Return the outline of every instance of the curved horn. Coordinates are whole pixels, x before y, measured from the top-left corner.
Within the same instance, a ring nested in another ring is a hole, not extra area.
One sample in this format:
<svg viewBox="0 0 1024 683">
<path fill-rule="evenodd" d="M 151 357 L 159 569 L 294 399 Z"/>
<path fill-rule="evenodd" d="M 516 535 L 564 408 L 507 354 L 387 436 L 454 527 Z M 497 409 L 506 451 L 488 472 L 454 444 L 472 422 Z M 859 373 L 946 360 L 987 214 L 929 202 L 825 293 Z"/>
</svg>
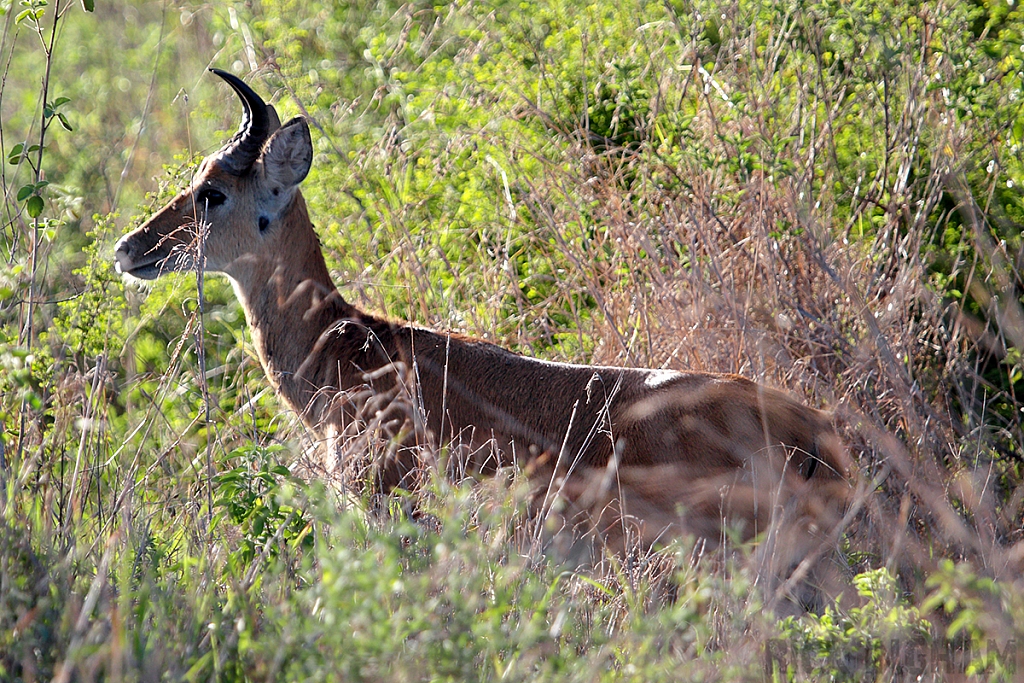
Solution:
<svg viewBox="0 0 1024 683">
<path fill-rule="evenodd" d="M 261 148 L 271 131 L 271 124 L 267 105 L 251 88 L 235 75 L 216 68 L 209 69 L 229 84 L 243 102 L 243 116 L 238 132 L 222 150 L 222 160 L 234 173 L 241 173 L 247 170 L 259 156 Z"/>
</svg>

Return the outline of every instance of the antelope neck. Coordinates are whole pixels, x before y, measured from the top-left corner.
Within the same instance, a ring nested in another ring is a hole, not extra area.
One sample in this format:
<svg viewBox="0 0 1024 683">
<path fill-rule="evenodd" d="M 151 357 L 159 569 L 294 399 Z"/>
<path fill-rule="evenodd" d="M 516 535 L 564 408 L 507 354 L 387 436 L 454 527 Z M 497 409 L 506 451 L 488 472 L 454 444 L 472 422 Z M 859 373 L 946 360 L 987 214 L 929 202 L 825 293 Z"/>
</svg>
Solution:
<svg viewBox="0 0 1024 683">
<path fill-rule="evenodd" d="M 358 321 L 362 316 L 356 308 L 345 301 L 330 278 L 317 237 L 310 223 L 303 198 L 297 191 L 294 201 L 279 227 L 283 244 L 252 257 L 229 274 L 246 316 L 261 363 L 276 389 L 306 421 L 315 422 L 320 416 L 307 414 L 313 397 L 326 381 L 337 387 L 341 382 L 336 369 L 333 377 L 309 377 L 308 368 L 318 366 L 326 339 L 339 324 L 347 320 Z"/>
</svg>

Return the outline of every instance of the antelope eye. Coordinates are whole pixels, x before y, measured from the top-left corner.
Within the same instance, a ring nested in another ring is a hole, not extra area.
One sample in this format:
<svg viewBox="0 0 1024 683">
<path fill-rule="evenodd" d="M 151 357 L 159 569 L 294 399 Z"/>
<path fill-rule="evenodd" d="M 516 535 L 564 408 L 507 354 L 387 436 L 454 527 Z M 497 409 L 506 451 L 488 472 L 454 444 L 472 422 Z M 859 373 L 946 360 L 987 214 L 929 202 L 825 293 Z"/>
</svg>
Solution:
<svg viewBox="0 0 1024 683">
<path fill-rule="evenodd" d="M 212 207 L 218 206 L 222 204 L 226 201 L 226 196 L 221 192 L 212 188 L 203 188 L 197 193 L 196 198 L 197 203 L 201 206 Z"/>
</svg>

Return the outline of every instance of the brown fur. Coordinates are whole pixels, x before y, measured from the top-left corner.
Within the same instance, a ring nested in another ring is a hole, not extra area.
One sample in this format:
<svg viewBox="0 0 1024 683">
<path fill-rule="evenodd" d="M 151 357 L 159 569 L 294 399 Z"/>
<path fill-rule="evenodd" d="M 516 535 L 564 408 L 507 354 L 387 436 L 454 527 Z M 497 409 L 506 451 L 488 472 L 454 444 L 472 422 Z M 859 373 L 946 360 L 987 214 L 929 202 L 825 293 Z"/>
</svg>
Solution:
<svg viewBox="0 0 1024 683">
<path fill-rule="evenodd" d="M 684 463 L 587 469 L 564 477 L 542 462 L 530 473 L 534 483 L 530 512 L 545 520 L 559 554 L 587 565 L 594 559 L 594 551 L 608 550 L 622 558 L 677 538 L 699 539 L 698 554 L 723 557 L 714 551 L 731 550 L 758 537 L 760 542 L 751 558 L 757 569 L 758 579 L 779 602 L 774 607 L 779 614 L 819 607 L 826 596 L 837 596 L 848 587 L 830 549 L 836 546 L 835 532 L 851 500 L 852 491 L 845 480 L 808 480 L 778 472 L 770 461 L 757 459 L 745 468 L 722 468 L 713 473 Z"/>
<path fill-rule="evenodd" d="M 412 404 L 412 429 L 406 432 L 396 458 L 380 473 L 384 487 L 402 486 L 415 463 L 407 446 L 423 441 L 435 448 L 450 446 L 465 469 L 486 472 L 515 460 L 524 463 L 544 454 L 553 472 L 582 471 L 577 489 L 613 460 L 622 469 L 633 498 L 622 503 L 661 526 L 689 496 L 693 512 L 715 520 L 711 525 L 690 521 L 690 527 L 700 534 L 718 533 L 722 509 L 714 495 L 719 483 L 741 481 L 752 502 L 775 490 L 798 497 L 820 485 L 825 492 L 847 476 L 847 457 L 825 414 L 804 406 L 788 396 L 737 376 L 547 363 L 516 354 L 486 342 L 389 321 L 364 313 L 344 300 L 330 278 L 298 184 L 305 175 L 311 156 L 308 126 L 298 118 L 277 129 L 275 113 L 269 139 L 250 169 L 236 173 L 226 155 L 233 153 L 231 144 L 202 163 L 193 184 L 142 226 L 119 241 L 116 253 L 119 270 L 148 280 L 165 271 L 194 268 L 200 225 L 207 226 L 202 253 L 206 270 L 227 273 L 240 299 L 262 364 L 276 391 L 311 429 L 327 438 L 350 432 L 373 396 L 394 397 L 401 387 Z M 733 497 L 733 507 L 757 526 L 761 508 Z M 324 454 L 327 469 L 337 469 L 336 452 Z"/>
</svg>

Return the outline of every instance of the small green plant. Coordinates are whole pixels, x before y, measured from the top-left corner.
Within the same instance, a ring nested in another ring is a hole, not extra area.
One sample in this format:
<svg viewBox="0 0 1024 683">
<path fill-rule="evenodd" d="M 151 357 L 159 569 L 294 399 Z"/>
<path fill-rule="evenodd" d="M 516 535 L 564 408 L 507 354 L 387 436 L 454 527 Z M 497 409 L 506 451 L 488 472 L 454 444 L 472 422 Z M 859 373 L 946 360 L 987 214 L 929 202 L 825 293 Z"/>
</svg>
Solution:
<svg viewBox="0 0 1024 683">
<path fill-rule="evenodd" d="M 239 465 L 219 473 L 213 478 L 217 496 L 213 504 L 223 512 L 217 517 L 229 520 L 241 532 L 240 547 L 232 557 L 243 567 L 251 564 L 256 557 L 269 558 L 277 557 L 282 547 L 298 552 L 311 549 L 314 538 L 312 524 L 301 509 L 286 502 L 301 483 L 292 476 L 290 470 L 276 459 L 285 451 L 281 446 L 261 447 L 247 444 L 231 452 L 228 458 L 240 460 Z"/>
<path fill-rule="evenodd" d="M 988 577 L 980 576 L 974 568 L 967 564 L 945 559 L 940 562 L 937 570 L 928 577 L 926 584 L 932 590 L 921 606 L 924 611 L 937 613 L 945 623 L 945 638 L 951 654 L 958 653 L 957 662 L 967 675 L 985 676 L 988 680 L 997 681 L 1017 680 L 1022 659 L 1016 650 L 1016 640 L 1021 632 L 1020 613 L 1006 586 Z"/>
<path fill-rule="evenodd" d="M 916 607 L 909 604 L 899 593 L 895 577 L 885 567 L 855 575 L 852 582 L 859 598 L 859 605 L 846 611 L 827 606 L 821 614 L 809 614 L 799 618 L 788 617 L 781 623 L 778 637 L 766 643 L 766 662 L 774 681 L 816 680 L 820 679 L 858 681 L 900 668 L 917 666 L 915 655 L 925 650 L 930 642 L 931 628 Z"/>
</svg>

